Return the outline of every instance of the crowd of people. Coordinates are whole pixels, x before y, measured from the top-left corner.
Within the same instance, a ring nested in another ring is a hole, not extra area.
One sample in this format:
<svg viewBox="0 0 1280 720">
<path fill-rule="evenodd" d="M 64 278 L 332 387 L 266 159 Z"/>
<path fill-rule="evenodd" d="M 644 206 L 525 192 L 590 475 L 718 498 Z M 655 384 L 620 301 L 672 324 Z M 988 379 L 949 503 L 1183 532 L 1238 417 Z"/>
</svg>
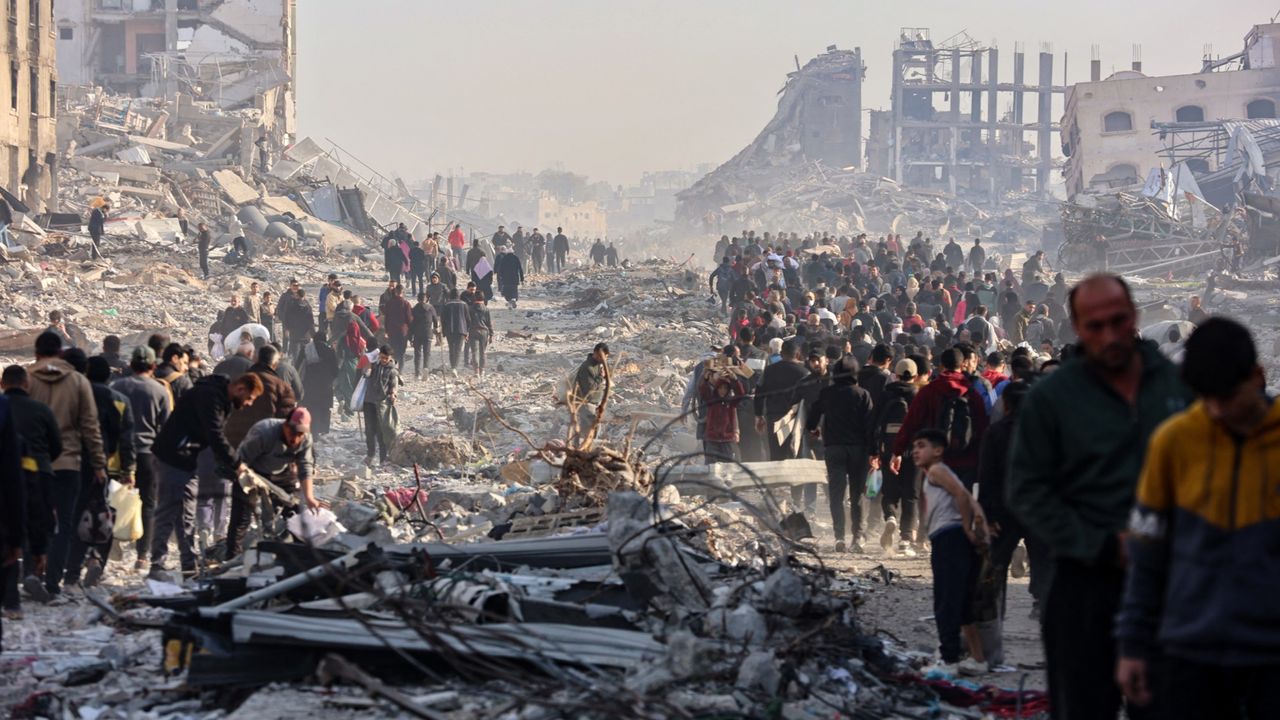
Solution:
<svg viewBox="0 0 1280 720">
<path fill-rule="evenodd" d="M 1145 717 L 1270 717 L 1277 714 L 1275 635 L 1280 611 L 1249 599 L 1271 597 L 1278 558 L 1280 421 L 1248 330 L 1193 303 L 1180 366 L 1137 332 L 1137 309 L 1126 282 L 1114 275 L 1092 275 L 1071 287 L 1035 252 L 1016 275 L 976 240 L 967 251 L 952 239 L 939 249 L 924 235 L 844 238 L 746 232 L 719 242 L 708 289 L 726 319 L 726 344 L 695 365 L 685 396 L 708 462 L 817 459 L 826 467 L 825 491 L 836 552 L 867 553 L 870 508 L 884 519 L 878 543 L 885 554 L 929 555 L 941 669 L 976 673 L 1006 668 L 1001 638 L 1009 570 L 1025 545 L 1036 612 L 1041 621 L 1054 718 Z M 482 375 L 495 330 L 488 309 L 495 279 L 508 307 L 515 307 L 526 264 L 561 269 L 569 251 L 563 235 L 495 233 L 492 259 L 456 225 L 443 242 L 436 233 L 416 244 L 402 226 L 384 238 L 389 281 L 375 305 L 330 275 L 312 299 L 295 278 L 277 298 L 254 282 L 217 314 L 206 349 L 182 345 L 159 333 L 125 356 L 115 335 L 92 358 L 75 345 L 56 310 L 34 344 L 33 363 L 4 367 L 0 380 L 0 597 L 6 619 L 20 618 L 23 597 L 48 603 L 69 585 L 94 585 L 111 556 L 92 519 L 103 515 L 108 477 L 137 488 L 143 509 L 134 570 L 173 579 L 169 545 L 176 538 L 178 574 L 241 553 L 257 507 L 255 477 L 315 509 L 313 442 L 332 430 L 332 411 L 363 417 L 368 464 L 386 461 L 398 427 L 397 401 L 412 348 L 415 378 L 429 371 L 431 346 L 445 340 L 453 373 L 463 362 Z M 572 435 L 593 433 L 609 386 L 609 347 L 601 342 L 565 383 Z M 819 487 L 811 483 L 791 489 L 795 511 L 816 514 Z M 268 493 L 278 512 L 290 512 L 291 502 Z"/>
<path fill-rule="evenodd" d="M 826 464 L 826 491 L 836 552 L 866 553 L 864 498 L 870 480 L 884 521 L 879 543 L 886 554 L 930 555 L 940 669 L 964 674 L 1006 670 L 1002 636 L 1007 577 L 1016 555 L 1029 556 L 1034 613 L 1042 625 L 1053 718 L 1115 718 L 1123 705 L 1129 717 L 1269 717 L 1277 713 L 1275 624 L 1280 610 L 1259 608 L 1234 588 L 1264 592 L 1273 586 L 1280 504 L 1264 496 L 1280 464 L 1279 421 L 1248 331 L 1234 321 L 1210 317 L 1193 297 L 1188 316 L 1198 328 L 1178 351 L 1182 366 L 1171 363 L 1169 349 L 1138 337 L 1138 311 L 1126 282 L 1100 273 L 1071 286 L 1035 251 L 1016 274 L 975 239 L 967 250 L 953 239 L 937 249 L 929 237 L 796 235 L 746 232 L 718 242 L 707 288 L 727 319 L 726 345 L 695 366 L 684 396 L 709 463 L 814 458 Z M 809 516 L 816 511 L 817 486 L 792 487 L 792 506 Z"/>
</svg>

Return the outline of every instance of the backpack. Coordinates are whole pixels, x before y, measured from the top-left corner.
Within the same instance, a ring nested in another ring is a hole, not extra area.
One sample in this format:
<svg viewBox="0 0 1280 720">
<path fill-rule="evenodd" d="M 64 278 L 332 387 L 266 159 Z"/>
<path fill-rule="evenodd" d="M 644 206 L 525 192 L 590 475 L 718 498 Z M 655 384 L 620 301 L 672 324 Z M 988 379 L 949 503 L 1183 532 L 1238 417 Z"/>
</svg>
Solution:
<svg viewBox="0 0 1280 720">
<path fill-rule="evenodd" d="M 987 323 L 975 315 L 966 322 L 966 327 L 970 332 L 971 341 L 976 345 L 981 346 L 985 345 L 987 340 L 986 335 L 986 329 Z"/>
<path fill-rule="evenodd" d="M 947 450 L 960 452 L 968 449 L 973 442 L 973 423 L 966 391 L 944 399 L 939 415 L 936 427 L 944 433 L 948 440 Z"/>
<path fill-rule="evenodd" d="M 908 400 L 900 394 L 895 394 L 885 406 L 880 425 L 880 434 L 884 448 L 891 446 L 902 426 L 908 412 L 909 406 Z"/>
</svg>

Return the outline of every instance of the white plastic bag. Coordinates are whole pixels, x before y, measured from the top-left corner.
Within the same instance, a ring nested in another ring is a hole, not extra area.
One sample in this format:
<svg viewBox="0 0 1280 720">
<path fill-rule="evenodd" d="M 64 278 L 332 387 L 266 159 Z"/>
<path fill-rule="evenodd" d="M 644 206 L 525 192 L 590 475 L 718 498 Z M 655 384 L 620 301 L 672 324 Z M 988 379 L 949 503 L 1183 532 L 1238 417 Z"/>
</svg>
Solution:
<svg viewBox="0 0 1280 720">
<path fill-rule="evenodd" d="M 108 501 L 109 505 L 116 510 L 115 521 L 113 527 L 113 536 L 116 540 L 127 541 L 136 541 L 143 536 L 142 505 L 139 493 L 135 486 L 127 485 L 122 485 L 113 482 Z"/>
<path fill-rule="evenodd" d="M 350 411 L 357 412 L 361 410 L 364 402 L 367 377 L 361 376 L 358 381 L 349 403 L 348 407 Z"/>
<path fill-rule="evenodd" d="M 882 474 L 881 470 L 877 468 L 868 473 L 866 484 L 866 496 L 869 498 L 874 498 L 878 496 L 882 486 Z"/>
<path fill-rule="evenodd" d="M 335 514 L 327 508 L 322 508 L 314 511 L 308 508 L 291 516 L 287 522 L 287 528 L 289 532 L 299 539 L 309 544 L 321 546 L 347 530 L 337 519 Z"/>
</svg>

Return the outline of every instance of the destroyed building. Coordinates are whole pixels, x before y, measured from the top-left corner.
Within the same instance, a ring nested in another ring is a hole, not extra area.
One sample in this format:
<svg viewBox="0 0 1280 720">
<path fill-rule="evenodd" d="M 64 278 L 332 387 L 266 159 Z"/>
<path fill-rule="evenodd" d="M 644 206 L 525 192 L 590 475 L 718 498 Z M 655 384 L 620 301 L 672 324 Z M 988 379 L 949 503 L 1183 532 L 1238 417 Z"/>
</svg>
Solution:
<svg viewBox="0 0 1280 720">
<path fill-rule="evenodd" d="M 752 143 L 685 191 L 678 193 L 677 220 L 696 224 L 706 215 L 733 215 L 763 203 L 788 171 L 819 164 L 838 169 L 855 169 L 861 164 L 861 86 L 865 73 L 860 48 L 840 51 L 831 45 L 827 52 L 814 58 L 788 75 L 774 116 Z"/>
<path fill-rule="evenodd" d="M 954 196 L 963 189 L 997 203 L 1004 194 L 1031 191 L 1046 195 L 1051 178 L 1053 137 L 1059 128 L 1052 118 L 1053 96 L 1065 93 L 1065 87 L 1053 85 L 1054 55 L 1047 46 L 1039 52 L 1037 79 L 1030 83 L 1025 75 L 1025 54 L 1020 43 L 1013 50 L 1012 83 L 1001 83 L 999 48 L 983 46 L 962 33 L 935 44 L 927 28 L 902 28 L 893 56 L 891 111 L 880 123 L 873 117 L 872 148 L 888 149 L 888 175 L 905 186 L 942 190 Z M 1035 103 L 1035 119 L 1032 123 L 1027 110 L 1028 94 Z"/>
<path fill-rule="evenodd" d="M 10 110 L 0 128 L 0 186 L 21 196 L 27 204 L 39 210 L 56 191 L 56 131 L 55 127 L 57 74 L 51 0 L 35 0 L 22 3 L 10 2 L 2 8 L 8 22 L 0 24 L 9 85 L 7 96 Z"/>
<path fill-rule="evenodd" d="M 115 93 L 140 97 L 170 97 L 179 91 L 224 109 L 258 108 L 268 120 L 263 125 L 272 130 L 278 117 L 282 133 L 290 137 L 296 132 L 294 83 L 296 60 L 296 0 L 62 0 L 56 4 L 57 52 L 61 81 L 66 85 L 99 86 Z M 280 146 L 288 145 L 282 138 L 272 138 Z"/>
<path fill-rule="evenodd" d="M 1245 36 L 1244 50 L 1227 58 L 1205 59 L 1200 72 L 1167 76 L 1144 76 L 1140 59 L 1135 59 L 1131 70 L 1120 71 L 1102 80 L 1099 60 L 1095 57 L 1091 63 L 1091 82 L 1076 84 L 1069 90 L 1062 122 L 1062 149 L 1067 158 L 1064 172 L 1069 196 L 1084 192 L 1105 192 L 1136 187 L 1144 181 L 1149 170 L 1162 164 L 1165 144 L 1162 137 L 1151 129 L 1158 123 L 1196 123 L 1235 119 L 1276 119 L 1280 96 L 1280 24 L 1255 25 Z M 1217 169 L 1211 158 L 1192 158 L 1192 169 L 1200 173 Z"/>
</svg>

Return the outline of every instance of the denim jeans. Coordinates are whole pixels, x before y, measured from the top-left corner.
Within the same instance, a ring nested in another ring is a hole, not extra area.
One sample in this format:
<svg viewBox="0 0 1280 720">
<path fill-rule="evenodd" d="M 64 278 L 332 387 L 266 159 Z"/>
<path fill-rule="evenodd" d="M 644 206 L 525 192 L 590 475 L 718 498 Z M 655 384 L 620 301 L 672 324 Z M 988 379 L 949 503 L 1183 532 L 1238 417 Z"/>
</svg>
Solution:
<svg viewBox="0 0 1280 720">
<path fill-rule="evenodd" d="M 157 459 L 155 463 L 155 471 L 158 488 L 158 504 L 155 517 L 154 535 L 151 545 L 151 566 L 163 568 L 168 549 L 170 537 L 176 533 L 178 542 L 181 565 L 184 570 L 195 570 L 197 560 L 194 545 L 198 491 L 199 482 L 195 471 L 186 471 L 169 465 Z"/>
</svg>

